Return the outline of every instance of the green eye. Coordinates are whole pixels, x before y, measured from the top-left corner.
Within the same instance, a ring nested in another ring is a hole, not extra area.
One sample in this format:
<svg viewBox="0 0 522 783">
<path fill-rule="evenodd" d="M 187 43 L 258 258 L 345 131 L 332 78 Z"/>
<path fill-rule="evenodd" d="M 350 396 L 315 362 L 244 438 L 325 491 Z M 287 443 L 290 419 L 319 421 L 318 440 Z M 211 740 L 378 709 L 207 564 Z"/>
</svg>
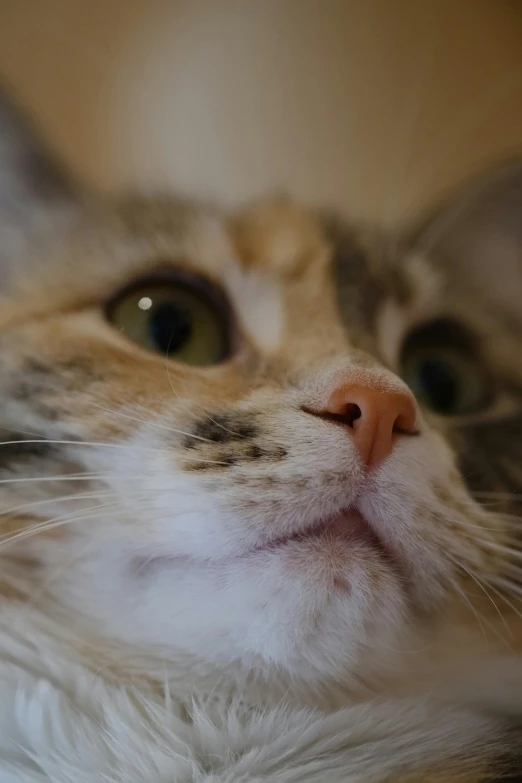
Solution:
<svg viewBox="0 0 522 783">
<path fill-rule="evenodd" d="M 227 358 L 231 351 L 230 322 L 227 308 L 222 296 L 202 279 L 185 277 L 177 279 L 167 273 L 163 279 L 159 277 L 135 284 L 115 297 L 108 306 L 107 312 L 108 320 L 129 338 L 143 347 L 184 363 L 197 366 L 205 366 L 217 364 Z"/>
<path fill-rule="evenodd" d="M 402 376 L 415 394 L 419 402 L 440 415 L 455 416 L 474 413 L 486 407 L 491 399 L 491 383 L 484 367 L 476 353 L 473 338 L 458 325 L 448 321 L 440 321 L 423 327 L 410 334 L 402 349 Z"/>
</svg>

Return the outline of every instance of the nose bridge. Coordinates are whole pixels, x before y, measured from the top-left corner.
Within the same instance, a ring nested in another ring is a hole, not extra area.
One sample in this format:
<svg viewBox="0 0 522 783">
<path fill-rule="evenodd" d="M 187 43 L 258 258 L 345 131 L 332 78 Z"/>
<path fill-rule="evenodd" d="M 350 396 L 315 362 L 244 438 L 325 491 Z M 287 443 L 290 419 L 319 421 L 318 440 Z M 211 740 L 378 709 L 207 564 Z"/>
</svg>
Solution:
<svg viewBox="0 0 522 783">
<path fill-rule="evenodd" d="M 357 362 L 359 351 L 357 347 L 358 342 L 368 336 L 361 331 L 353 333 L 348 332 L 340 317 L 335 290 L 327 267 L 323 269 L 312 265 L 306 277 L 296 281 L 288 287 L 286 300 L 287 328 L 284 352 L 296 378 L 313 380 L 325 375 L 333 367 L 342 368 Z M 370 359 L 373 344 L 363 346 L 370 350 L 365 359 Z"/>
<path fill-rule="evenodd" d="M 300 385 L 313 386 L 322 386 L 325 378 L 336 373 L 342 373 L 348 367 L 357 366 L 360 361 L 360 351 L 353 346 L 339 324 L 330 316 L 319 319 L 311 314 L 302 311 L 294 320 L 284 351 L 286 361 L 292 368 L 294 376 L 300 378 Z"/>
<path fill-rule="evenodd" d="M 351 346 L 341 354 L 338 350 L 333 357 L 328 357 L 323 353 L 322 360 L 318 359 L 301 373 L 301 381 L 300 385 L 310 399 L 311 404 L 321 407 L 326 406 L 331 395 L 337 390 L 350 385 L 359 385 L 368 389 L 410 392 L 407 386 L 400 377 L 383 367 L 369 354 L 357 347 Z"/>
<path fill-rule="evenodd" d="M 356 362 L 350 367 L 346 367 L 341 371 L 333 374 L 330 380 L 331 385 L 328 391 L 329 396 L 334 396 L 349 388 L 356 388 L 365 393 L 368 399 L 381 400 L 403 394 L 413 399 L 413 394 L 405 382 L 397 375 L 375 363 L 371 365 L 370 361 L 366 361 L 364 366 Z"/>
</svg>

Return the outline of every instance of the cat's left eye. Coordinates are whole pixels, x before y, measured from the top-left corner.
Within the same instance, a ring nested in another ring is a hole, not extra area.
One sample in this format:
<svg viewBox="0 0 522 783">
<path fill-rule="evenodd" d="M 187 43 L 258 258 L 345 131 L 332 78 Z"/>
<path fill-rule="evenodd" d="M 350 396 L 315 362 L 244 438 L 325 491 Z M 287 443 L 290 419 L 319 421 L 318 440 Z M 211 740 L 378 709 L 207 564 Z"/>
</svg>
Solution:
<svg viewBox="0 0 522 783">
<path fill-rule="evenodd" d="M 491 401 L 493 390 L 490 376 L 475 349 L 473 337 L 462 327 L 451 321 L 437 321 L 423 326 L 410 333 L 403 346 L 401 355 L 402 375 L 416 396 L 420 403 L 440 415 L 449 416 L 460 416 L 476 413 L 488 406 Z"/>
<path fill-rule="evenodd" d="M 184 363 L 197 366 L 208 366 L 223 362 L 231 353 L 230 321 L 222 295 L 204 280 L 192 276 L 175 277 L 167 273 L 163 278 L 159 276 L 133 284 L 111 300 L 107 309 L 108 320 L 129 338 L 143 347 Z"/>
</svg>

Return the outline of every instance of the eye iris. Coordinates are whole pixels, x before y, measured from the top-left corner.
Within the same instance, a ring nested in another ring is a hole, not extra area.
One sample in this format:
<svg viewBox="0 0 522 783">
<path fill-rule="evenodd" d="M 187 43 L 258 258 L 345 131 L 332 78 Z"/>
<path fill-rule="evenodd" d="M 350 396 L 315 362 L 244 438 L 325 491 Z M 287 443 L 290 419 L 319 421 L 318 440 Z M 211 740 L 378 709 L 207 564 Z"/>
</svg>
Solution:
<svg viewBox="0 0 522 783">
<path fill-rule="evenodd" d="M 166 354 L 178 352 L 188 341 L 192 335 L 192 324 L 190 314 L 182 307 L 178 304 L 173 302 L 165 302 L 156 307 L 151 313 L 149 319 L 149 323 L 150 333 L 155 346 L 162 352 Z"/>
<path fill-rule="evenodd" d="M 459 386 L 455 371 L 448 362 L 440 358 L 428 357 L 420 361 L 418 371 L 421 390 L 432 408 L 442 413 L 449 413 L 454 409 L 458 401 Z"/>
</svg>

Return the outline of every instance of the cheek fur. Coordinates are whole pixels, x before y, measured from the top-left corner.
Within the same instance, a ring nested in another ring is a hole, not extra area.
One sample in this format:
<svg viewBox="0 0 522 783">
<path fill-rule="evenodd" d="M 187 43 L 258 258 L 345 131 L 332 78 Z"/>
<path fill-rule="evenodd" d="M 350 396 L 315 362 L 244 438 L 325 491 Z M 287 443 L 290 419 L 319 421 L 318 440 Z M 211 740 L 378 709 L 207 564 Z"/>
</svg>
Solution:
<svg viewBox="0 0 522 783">
<path fill-rule="evenodd" d="M 314 418 L 297 410 L 289 411 L 272 403 L 265 414 L 258 408 L 231 413 L 227 417 L 215 414 L 187 428 L 178 448 L 165 448 L 160 428 L 155 435 L 144 430 L 133 441 L 119 475 L 123 487 L 126 473 L 135 473 L 133 449 L 137 455 L 144 448 L 149 451 L 148 469 L 133 485 L 139 485 L 152 495 L 157 486 L 156 496 L 152 501 L 162 520 L 161 529 L 163 536 L 170 525 L 174 539 L 178 516 L 193 507 L 191 531 L 175 540 L 175 546 L 184 548 L 185 555 L 205 552 L 206 557 L 215 557 L 254 546 L 268 537 L 281 536 L 306 528 L 349 507 L 360 487 L 364 472 L 342 429 L 316 422 Z"/>
</svg>

